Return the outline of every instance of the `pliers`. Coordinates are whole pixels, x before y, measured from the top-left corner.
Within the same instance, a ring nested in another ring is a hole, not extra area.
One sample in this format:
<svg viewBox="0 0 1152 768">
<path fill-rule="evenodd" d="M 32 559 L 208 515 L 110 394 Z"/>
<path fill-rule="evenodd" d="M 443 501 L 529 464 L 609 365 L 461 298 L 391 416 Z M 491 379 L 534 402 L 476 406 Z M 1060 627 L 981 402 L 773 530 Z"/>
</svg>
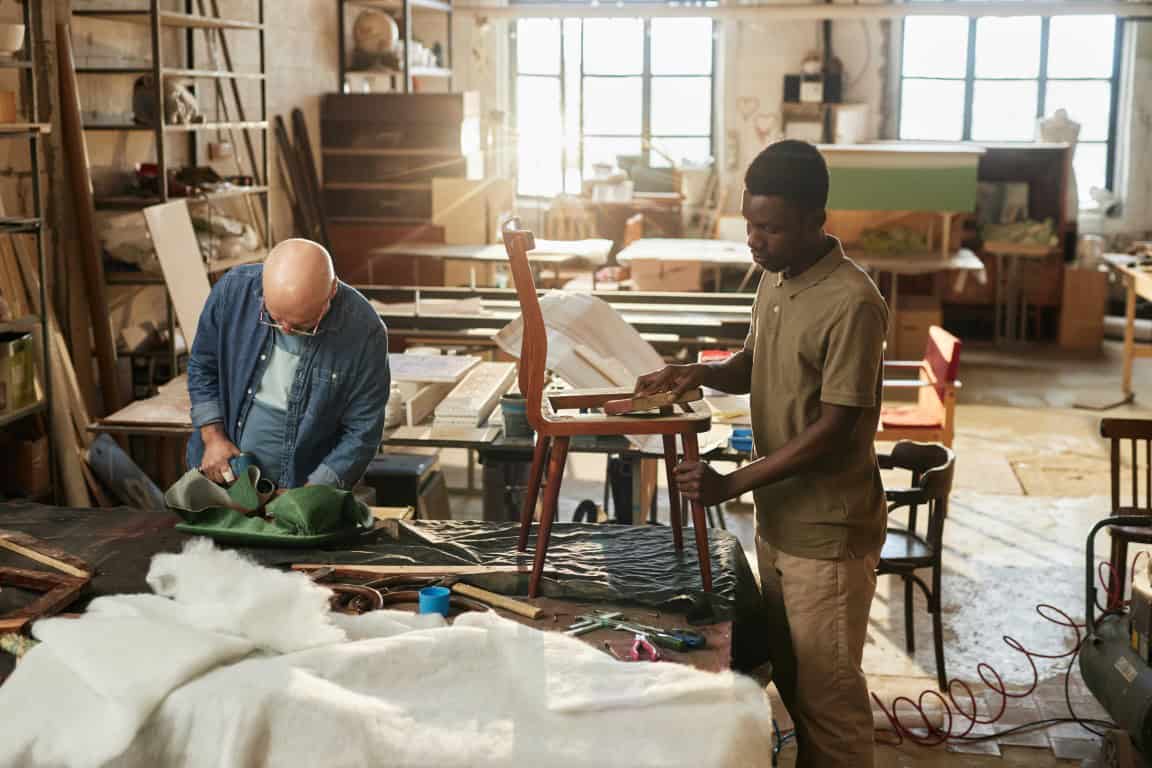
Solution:
<svg viewBox="0 0 1152 768">
<path fill-rule="evenodd" d="M 662 660 L 662 656 L 657 647 L 649 640 L 647 635 L 642 633 L 636 633 L 628 658 L 632 661 L 639 661 L 648 660 L 654 662 Z"/>
</svg>

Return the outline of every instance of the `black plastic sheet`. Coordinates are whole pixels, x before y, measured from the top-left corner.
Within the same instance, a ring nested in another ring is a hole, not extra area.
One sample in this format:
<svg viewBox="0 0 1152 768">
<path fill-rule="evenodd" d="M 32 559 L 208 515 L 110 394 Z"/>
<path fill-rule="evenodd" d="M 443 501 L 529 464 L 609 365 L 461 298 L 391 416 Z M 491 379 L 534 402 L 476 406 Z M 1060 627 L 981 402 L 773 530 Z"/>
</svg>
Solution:
<svg viewBox="0 0 1152 768">
<path fill-rule="evenodd" d="M 733 621 L 733 665 L 738 669 L 749 670 L 767 661 L 762 639 L 766 618 L 752 572 L 737 537 L 721 530 L 709 530 L 709 548 L 712 561 L 713 593 L 703 594 L 692 528 L 685 530 L 683 551 L 675 550 L 671 530 L 665 526 L 555 524 L 552 533 L 541 591 L 549 597 L 655 606 L 668 613 L 706 606 L 714 621 Z M 89 595 L 149 591 L 145 579 L 151 557 L 158 552 L 178 551 L 190 537 L 170 528 L 179 519 L 170 514 L 126 508 L 104 509 L 73 509 L 27 504 L 1 504 L 0 527 L 30 533 L 86 560 L 97 569 Z M 338 547 L 311 549 L 243 548 L 256 561 L 272 567 L 303 563 L 422 565 L 475 565 L 513 568 L 530 566 L 535 543 L 535 528 L 526 553 L 516 552 L 517 524 L 464 521 L 425 521 L 402 524 L 398 540 L 379 529 Z M 511 572 L 467 577 L 468 582 L 506 594 L 527 594 L 527 576 Z M 8 559 L 0 551 L 0 564 Z"/>
</svg>

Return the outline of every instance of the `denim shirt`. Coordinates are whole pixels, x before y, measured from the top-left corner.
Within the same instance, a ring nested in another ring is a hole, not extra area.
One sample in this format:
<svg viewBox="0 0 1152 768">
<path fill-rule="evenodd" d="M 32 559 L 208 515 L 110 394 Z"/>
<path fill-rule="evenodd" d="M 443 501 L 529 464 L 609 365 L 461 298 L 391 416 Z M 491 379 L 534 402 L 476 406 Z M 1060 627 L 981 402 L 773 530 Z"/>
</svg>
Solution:
<svg viewBox="0 0 1152 768">
<path fill-rule="evenodd" d="M 360 480 L 370 460 L 376 455 L 382 435 L 390 384 L 386 330 L 376 311 L 358 291 L 341 282 L 315 337 L 308 338 L 289 393 L 283 454 L 288 458 L 280 473 L 281 487 L 292 488 L 307 482 L 350 489 Z M 204 450 L 200 427 L 221 422 L 229 439 L 236 444 L 269 356 L 273 329 L 258 322 L 263 305 L 262 265 L 236 267 L 214 286 L 199 321 L 188 364 L 188 385 L 194 430 L 187 449 L 188 468 L 200 466 Z"/>
</svg>

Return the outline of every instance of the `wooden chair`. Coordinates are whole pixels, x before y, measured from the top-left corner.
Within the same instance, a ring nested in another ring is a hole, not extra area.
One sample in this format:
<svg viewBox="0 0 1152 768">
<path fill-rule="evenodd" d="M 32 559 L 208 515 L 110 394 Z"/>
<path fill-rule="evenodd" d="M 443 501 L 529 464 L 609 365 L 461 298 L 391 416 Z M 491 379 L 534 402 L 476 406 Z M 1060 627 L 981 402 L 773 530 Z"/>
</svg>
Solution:
<svg viewBox="0 0 1152 768">
<path fill-rule="evenodd" d="M 702 402 L 663 409 L 660 416 L 645 418 L 606 416 L 602 412 L 560 416 L 560 410 L 597 409 L 610 400 L 631 396 L 631 390 L 603 389 L 544 394 L 547 347 L 547 333 L 527 254 L 535 247 L 533 234 L 510 221 L 503 234 L 521 309 L 523 326 L 518 385 L 526 400 L 526 415 L 537 436 L 522 512 L 518 549 L 524 552 L 547 462 L 546 492 L 539 527 L 529 593 L 534 598 L 538 593 L 552 525 L 557 513 L 557 505 L 570 438 L 577 435 L 662 435 L 669 490 L 673 538 L 677 550 L 683 549 L 679 495 L 674 492 L 675 484 L 672 472 L 677 460 L 676 435 L 682 438 L 685 459 L 692 461 L 699 460 L 698 434 L 710 430 L 710 411 Z M 712 583 L 705 514 L 702 504 L 694 501 L 691 505 L 696 545 L 704 591 L 711 591 Z"/>
<path fill-rule="evenodd" d="M 1152 515 L 1152 420 L 1106 418 L 1101 420 L 1100 430 L 1102 436 L 1110 441 L 1111 487 L 1111 515 Z M 1111 538 L 1111 563 L 1115 578 L 1109 585 L 1109 608 L 1116 608 L 1123 601 L 1128 575 L 1128 547 L 1129 543 L 1152 544 L 1152 527 L 1121 527 L 1109 527 Z M 1130 445 L 1130 464 L 1127 470 L 1128 478 L 1124 478 L 1125 470 L 1122 464 L 1124 441 Z M 1140 465 L 1140 444 L 1143 444 L 1144 466 Z M 1144 480 L 1141 494 L 1141 474 Z M 1125 499 L 1125 488 L 1130 491 Z"/>
<path fill-rule="evenodd" d="M 947 680 L 943 648 L 941 604 L 942 538 L 954 473 L 954 453 L 944 445 L 901 441 L 895 445 L 890 454 L 877 456 L 882 469 L 905 469 L 911 472 L 910 488 L 886 491 L 890 515 L 898 509 L 907 508 L 907 519 L 905 527 L 889 527 L 877 570 L 877 575 L 897 575 L 904 581 L 904 599 L 906 648 L 909 655 L 915 652 L 913 604 L 914 584 L 920 587 L 926 598 L 933 623 L 933 636 L 938 683 L 941 690 L 946 690 Z M 919 532 L 919 509 L 922 505 L 928 509 L 924 533 Z M 926 568 L 931 568 L 931 587 L 915 572 Z"/>
<path fill-rule="evenodd" d="M 954 440 L 956 392 L 962 384 L 957 378 L 962 341 L 938 326 L 929 328 L 929 336 L 923 361 L 884 361 L 885 373 L 884 388 L 889 389 L 913 387 L 919 389 L 916 405 L 887 405 L 882 407 L 877 437 L 878 441 L 911 440 L 925 442 L 939 442 L 950 448 Z M 887 373 L 898 370 L 918 372 L 917 379 L 888 379 Z"/>
</svg>

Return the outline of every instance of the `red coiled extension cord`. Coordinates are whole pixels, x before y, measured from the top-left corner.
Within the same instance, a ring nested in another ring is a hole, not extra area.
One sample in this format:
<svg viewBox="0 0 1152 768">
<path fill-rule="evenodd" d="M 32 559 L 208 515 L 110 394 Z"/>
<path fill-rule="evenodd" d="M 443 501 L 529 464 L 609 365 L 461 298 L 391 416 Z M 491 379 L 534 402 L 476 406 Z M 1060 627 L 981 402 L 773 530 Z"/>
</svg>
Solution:
<svg viewBox="0 0 1152 768">
<path fill-rule="evenodd" d="M 1029 650 L 1013 637 L 1004 634 L 1002 639 L 1009 648 L 1024 655 L 1032 668 L 1033 680 L 1026 689 L 1014 692 L 1008 690 L 1000 674 L 987 662 L 977 664 L 977 674 L 984 686 L 1001 697 L 996 712 L 981 716 L 975 694 L 969 684 L 957 678 L 950 680 L 945 693 L 932 689 L 925 690 L 915 700 L 905 696 L 896 697 L 887 707 L 875 693 L 872 698 L 891 724 L 895 740 L 881 743 L 900 745 L 906 739 L 921 746 L 935 746 L 950 741 L 976 742 L 994 739 L 1011 734 L 1042 729 L 1063 723 L 1077 723 L 1095 735 L 1103 735 L 1094 727 L 1115 728 L 1115 724 L 1108 721 L 1081 718 L 1076 715 L 1071 700 L 1069 686 L 1071 674 L 1081 647 L 1085 625 L 1077 623 L 1065 612 L 1048 604 L 1038 604 L 1035 609 L 1042 618 L 1075 633 L 1076 641 L 1071 649 L 1062 653 L 1047 654 Z M 1035 691 L 1040 682 L 1036 659 L 1052 660 L 1069 659 L 1064 681 L 1064 693 L 1070 717 L 1044 719 L 1016 726 L 991 734 L 971 735 L 975 726 L 995 724 L 1005 714 L 1009 700 L 1026 698 Z M 1124 608 L 1128 603 L 1122 599 L 1113 567 L 1109 562 L 1101 562 L 1097 575 L 1106 588 L 1107 608 L 1098 606 L 1103 612 L 1115 612 Z M 941 726 L 933 725 L 925 706 L 933 699 L 942 706 L 943 721 Z M 1149 554 L 1141 550 L 1132 561 L 1132 583 L 1140 557 Z M 957 699 L 957 690 L 970 706 L 966 710 Z M 908 726 L 902 718 L 906 715 L 919 722 Z"/>
</svg>

